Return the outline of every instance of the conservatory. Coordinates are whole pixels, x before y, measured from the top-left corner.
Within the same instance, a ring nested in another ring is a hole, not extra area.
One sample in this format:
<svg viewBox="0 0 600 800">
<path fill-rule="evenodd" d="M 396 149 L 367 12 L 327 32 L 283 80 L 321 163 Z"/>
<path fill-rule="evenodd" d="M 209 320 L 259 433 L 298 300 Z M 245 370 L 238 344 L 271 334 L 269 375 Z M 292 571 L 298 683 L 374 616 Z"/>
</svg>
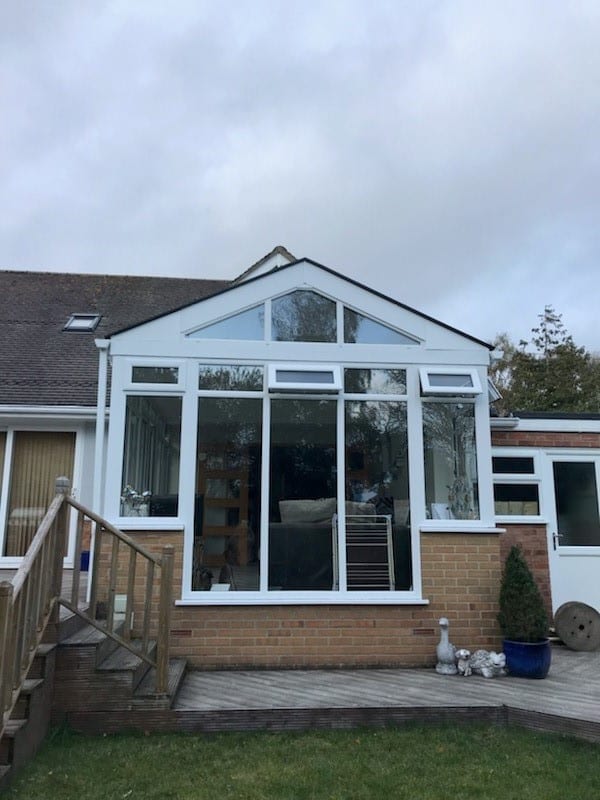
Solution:
<svg viewBox="0 0 600 800">
<path fill-rule="evenodd" d="M 122 529 L 179 542 L 181 583 L 176 598 L 181 605 L 426 604 L 422 575 L 422 536 L 429 534 L 495 534 L 487 379 L 489 346 L 307 259 L 246 279 L 209 298 L 113 335 L 108 348 L 112 366 L 110 421 L 106 459 L 104 514 Z"/>
</svg>

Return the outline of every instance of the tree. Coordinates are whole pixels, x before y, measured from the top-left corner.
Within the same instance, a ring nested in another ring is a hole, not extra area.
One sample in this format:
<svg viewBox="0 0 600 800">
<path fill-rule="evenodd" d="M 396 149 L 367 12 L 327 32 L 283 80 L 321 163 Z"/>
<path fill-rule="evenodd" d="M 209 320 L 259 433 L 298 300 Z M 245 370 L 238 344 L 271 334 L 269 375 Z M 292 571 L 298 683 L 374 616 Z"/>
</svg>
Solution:
<svg viewBox="0 0 600 800">
<path fill-rule="evenodd" d="M 496 349 L 503 351 L 502 357 L 492 366 L 491 376 L 503 396 L 498 409 L 505 414 L 512 411 L 561 412 L 600 412 L 600 363 L 583 347 L 578 347 L 562 322 L 562 317 L 549 304 L 539 316 L 539 324 L 533 328 L 531 341 L 521 340 L 516 347 L 505 333 L 498 335 L 494 343 Z"/>
</svg>

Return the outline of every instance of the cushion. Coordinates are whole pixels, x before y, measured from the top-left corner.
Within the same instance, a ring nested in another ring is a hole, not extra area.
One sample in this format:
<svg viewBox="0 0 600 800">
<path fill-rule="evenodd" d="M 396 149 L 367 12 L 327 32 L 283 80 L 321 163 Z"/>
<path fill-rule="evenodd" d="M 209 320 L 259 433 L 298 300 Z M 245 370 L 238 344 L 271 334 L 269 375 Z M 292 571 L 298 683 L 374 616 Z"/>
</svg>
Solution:
<svg viewBox="0 0 600 800">
<path fill-rule="evenodd" d="M 394 511 L 394 520 L 396 525 L 407 525 L 409 518 L 409 511 L 410 509 L 408 500 L 397 500 L 395 499 L 393 503 Z"/>
<path fill-rule="evenodd" d="M 367 502 L 346 501 L 345 506 L 345 511 L 346 515 L 376 515 L 376 508 L 373 503 Z"/>
<path fill-rule="evenodd" d="M 335 497 L 331 498 L 324 498 L 313 500 L 308 499 L 296 500 L 283 500 L 279 501 L 279 509 L 282 523 L 310 523 L 319 524 L 330 523 L 333 516 L 336 512 L 337 503 Z"/>
</svg>

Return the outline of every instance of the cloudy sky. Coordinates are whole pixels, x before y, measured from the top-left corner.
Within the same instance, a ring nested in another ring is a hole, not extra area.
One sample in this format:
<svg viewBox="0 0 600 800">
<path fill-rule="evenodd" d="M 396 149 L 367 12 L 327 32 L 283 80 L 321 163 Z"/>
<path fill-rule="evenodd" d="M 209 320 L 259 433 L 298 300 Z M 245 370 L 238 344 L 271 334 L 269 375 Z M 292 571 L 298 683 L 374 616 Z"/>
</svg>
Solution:
<svg viewBox="0 0 600 800">
<path fill-rule="evenodd" d="M 546 303 L 554 305 L 577 343 L 600 352 L 600 2 L 596 0 L 391 0 L 155 0 L 20 0 L 0 7 L 0 268 L 231 278 L 278 244 L 323 263 L 485 340 L 504 330 L 516 340 L 527 335 Z"/>
</svg>

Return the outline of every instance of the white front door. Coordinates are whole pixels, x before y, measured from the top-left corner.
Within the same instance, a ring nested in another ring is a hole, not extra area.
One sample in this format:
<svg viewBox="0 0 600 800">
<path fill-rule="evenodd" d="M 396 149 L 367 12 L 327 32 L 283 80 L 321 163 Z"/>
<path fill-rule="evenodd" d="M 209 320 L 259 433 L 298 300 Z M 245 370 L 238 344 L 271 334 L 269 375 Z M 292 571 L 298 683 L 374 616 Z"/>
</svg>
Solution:
<svg viewBox="0 0 600 800">
<path fill-rule="evenodd" d="M 564 603 L 574 601 L 585 603 L 600 611 L 600 522 L 598 490 L 600 486 L 600 455 L 582 455 L 580 450 L 577 454 L 546 455 L 544 466 L 544 482 L 545 490 L 544 505 L 548 518 L 548 543 L 553 612 Z"/>
</svg>

